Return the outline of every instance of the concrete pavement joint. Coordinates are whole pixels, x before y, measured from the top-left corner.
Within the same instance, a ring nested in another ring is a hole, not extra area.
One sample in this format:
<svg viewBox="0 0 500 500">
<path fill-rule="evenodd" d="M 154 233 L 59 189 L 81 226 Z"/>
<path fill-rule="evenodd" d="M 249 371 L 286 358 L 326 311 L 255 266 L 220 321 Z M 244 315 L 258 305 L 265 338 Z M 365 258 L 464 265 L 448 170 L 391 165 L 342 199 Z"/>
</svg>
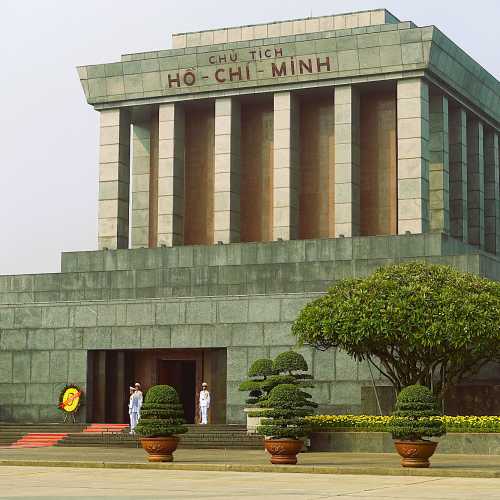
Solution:
<svg viewBox="0 0 500 500">
<path fill-rule="evenodd" d="M 468 469 L 444 470 L 438 468 L 422 469 L 410 469 L 382 467 L 369 468 L 365 467 L 311 466 L 250 465 L 240 464 L 216 464 L 202 463 L 194 464 L 177 462 L 169 463 L 134 463 L 112 462 L 68 461 L 26 460 L 0 460 L 0 466 L 55 467 L 120 469 L 182 470 L 187 471 L 249 472 L 297 473 L 316 474 L 349 475 L 411 476 L 420 477 L 434 477 L 438 478 L 449 477 L 478 478 L 500 478 L 500 471 L 493 471 Z"/>
</svg>

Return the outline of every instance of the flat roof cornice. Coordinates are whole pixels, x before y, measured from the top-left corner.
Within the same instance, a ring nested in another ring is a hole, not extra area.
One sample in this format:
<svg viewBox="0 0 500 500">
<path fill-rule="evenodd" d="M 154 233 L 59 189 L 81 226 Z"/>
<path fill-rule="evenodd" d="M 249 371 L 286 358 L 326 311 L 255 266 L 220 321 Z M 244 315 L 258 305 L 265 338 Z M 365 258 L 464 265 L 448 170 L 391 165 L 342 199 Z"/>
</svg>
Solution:
<svg viewBox="0 0 500 500">
<path fill-rule="evenodd" d="M 247 41 L 125 55 L 120 62 L 78 67 L 79 76 L 89 104 L 101 108 L 128 105 L 146 101 L 198 99 L 231 93 L 253 93 L 285 86 L 306 87 L 344 84 L 349 81 L 373 81 L 407 77 L 420 71 L 443 83 L 451 95 L 455 95 L 480 115 L 485 116 L 497 129 L 500 122 L 500 82 L 434 26 L 416 27 L 411 23 L 399 23 Z"/>
</svg>

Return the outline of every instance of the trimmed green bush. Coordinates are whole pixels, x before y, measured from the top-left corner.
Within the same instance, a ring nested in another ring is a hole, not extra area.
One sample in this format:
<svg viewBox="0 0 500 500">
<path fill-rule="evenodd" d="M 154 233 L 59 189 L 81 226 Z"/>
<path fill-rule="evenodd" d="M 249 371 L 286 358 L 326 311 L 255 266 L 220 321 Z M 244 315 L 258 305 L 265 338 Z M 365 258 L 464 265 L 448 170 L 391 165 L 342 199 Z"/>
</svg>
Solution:
<svg viewBox="0 0 500 500">
<path fill-rule="evenodd" d="M 239 389 L 241 391 L 248 391 L 250 396 L 245 400 L 246 404 L 253 405 L 258 404 L 260 400 L 265 396 L 264 391 L 261 386 L 273 372 L 273 363 L 271 359 L 263 358 L 254 361 L 250 367 L 247 374 L 251 378 L 245 381 L 240 384 Z"/>
<path fill-rule="evenodd" d="M 300 354 L 294 351 L 290 350 L 279 354 L 275 359 L 273 363 L 274 373 L 285 373 L 290 375 L 294 372 L 308 372 L 308 366 L 306 361 L 304 357 Z"/>
<path fill-rule="evenodd" d="M 311 431 L 311 425 L 303 418 L 313 413 L 310 407 L 309 395 L 303 392 L 300 388 L 293 384 L 282 384 L 273 388 L 265 402 L 261 404 L 262 408 L 268 408 L 264 411 L 257 412 L 258 416 L 267 417 L 262 419 L 262 425 L 257 427 L 257 433 L 272 439 L 288 438 L 295 439 L 299 439 L 308 435 Z"/>
<path fill-rule="evenodd" d="M 248 377 L 266 377 L 273 374 L 273 360 L 265 358 L 261 358 L 254 361 L 250 367 L 248 371 Z"/>
<path fill-rule="evenodd" d="M 307 362 L 301 354 L 293 351 L 286 351 L 278 355 L 274 361 L 267 359 L 257 359 L 251 366 L 248 371 L 248 375 L 250 379 L 243 382 L 239 385 L 239 390 L 250 392 L 249 396 L 246 400 L 247 404 L 259 405 L 264 402 L 272 389 L 278 385 L 287 384 L 293 384 L 305 388 L 314 387 L 312 380 L 312 375 L 303 372 L 308 370 Z M 309 406 L 317 408 L 316 404 L 309 401 Z"/>
<path fill-rule="evenodd" d="M 413 385 L 403 389 L 398 396 L 392 422 L 389 429 L 394 439 L 408 440 L 412 441 L 421 440 L 427 437 L 436 437 L 444 435 L 446 432 L 445 424 L 441 421 L 430 418 L 440 415 L 437 402 L 432 393 L 428 388 L 420 385 Z"/>
<path fill-rule="evenodd" d="M 282 384 L 292 384 L 302 388 L 310 388 L 314 387 L 312 375 L 305 373 L 308 369 L 307 363 L 304 357 L 300 353 L 290 350 L 279 354 L 273 362 L 273 367 L 275 375 L 269 376 L 265 382 L 261 386 L 262 390 L 268 394 L 275 387 Z M 317 407 L 316 403 L 310 403 L 310 406 Z M 312 396 L 308 395 L 309 399 Z"/>
<path fill-rule="evenodd" d="M 173 387 L 166 385 L 157 385 L 150 388 L 146 394 L 141 411 L 140 419 L 135 429 L 138 435 L 145 437 L 169 437 L 178 434 L 186 433 L 188 429 L 185 425 L 184 412 L 177 393 Z"/>
</svg>

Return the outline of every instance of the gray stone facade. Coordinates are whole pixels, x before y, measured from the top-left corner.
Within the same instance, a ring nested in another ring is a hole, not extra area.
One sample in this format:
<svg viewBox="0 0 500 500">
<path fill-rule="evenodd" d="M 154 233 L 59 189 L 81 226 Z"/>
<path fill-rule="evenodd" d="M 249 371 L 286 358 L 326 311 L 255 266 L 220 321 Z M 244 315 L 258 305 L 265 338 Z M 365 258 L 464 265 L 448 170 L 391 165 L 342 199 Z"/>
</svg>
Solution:
<svg viewBox="0 0 500 500">
<path fill-rule="evenodd" d="M 132 353 L 176 356 L 181 349 L 196 351 L 197 363 L 206 363 L 225 400 L 227 423 L 243 422 L 244 394 L 236 390 L 252 361 L 261 357 L 272 357 L 295 344 L 290 328 L 301 307 L 341 278 L 366 276 L 382 265 L 415 260 L 444 264 L 500 281 L 500 199 L 499 182 L 500 83 L 434 26 L 418 27 L 413 22 L 401 22 L 384 9 L 174 35 L 172 49 L 125 55 L 118 62 L 78 67 L 78 72 L 87 101 L 100 113 L 98 251 L 64 253 L 59 274 L 0 276 L 0 420 L 43 421 L 59 419 L 56 407 L 58 393 L 66 383 L 78 383 L 91 395 L 102 377 L 115 370 L 119 375 L 105 390 L 126 387 L 126 358 Z M 342 354 L 301 348 L 318 383 L 312 394 L 323 412 L 373 412 L 372 383 L 387 387 L 386 382 Z M 106 395 L 101 392 L 94 414 L 92 395 L 80 416 L 83 420 L 106 414 Z M 149 360 L 149 382 L 158 384 L 161 359 Z M 224 371 L 212 369 L 222 359 L 228 360 Z M 325 120 L 310 122 L 320 109 Z M 126 412 L 124 395 L 115 405 Z M 209 349 L 218 349 L 212 358 L 202 358 Z"/>
<path fill-rule="evenodd" d="M 70 382 L 87 387 L 87 352 L 98 349 L 227 348 L 227 422 L 242 422 L 244 394 L 237 390 L 250 364 L 259 357 L 273 356 L 295 344 L 289 329 L 301 307 L 327 288 L 333 281 L 341 278 L 366 276 L 381 265 L 418 259 L 452 265 L 460 269 L 497 279 L 500 267 L 497 258 L 441 234 L 427 234 L 387 237 L 349 238 L 318 240 L 67 253 L 62 255 L 62 273 L 0 277 L 0 420 L 51 421 L 60 418 L 55 404 L 61 387 Z M 318 383 L 313 392 L 323 412 L 362 412 L 362 388 L 372 386 L 367 366 L 357 364 L 342 353 L 314 351 L 308 348 L 301 348 Z M 377 384 L 386 385 L 383 380 L 377 379 Z"/>
</svg>

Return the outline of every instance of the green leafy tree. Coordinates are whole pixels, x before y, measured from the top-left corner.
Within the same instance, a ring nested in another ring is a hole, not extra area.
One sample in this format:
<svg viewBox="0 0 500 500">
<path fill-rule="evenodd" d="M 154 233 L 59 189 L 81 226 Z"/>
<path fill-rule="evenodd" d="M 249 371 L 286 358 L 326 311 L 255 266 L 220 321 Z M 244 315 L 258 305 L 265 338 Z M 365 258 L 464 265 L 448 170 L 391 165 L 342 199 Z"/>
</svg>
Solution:
<svg viewBox="0 0 500 500">
<path fill-rule="evenodd" d="M 306 305 L 293 324 L 292 331 L 300 344 L 309 344 L 321 350 L 337 348 L 346 352 L 358 361 L 366 360 L 390 380 L 398 392 L 404 387 L 417 384 L 433 387 L 435 394 L 443 396 L 448 387 L 475 373 L 486 363 L 500 360 L 500 284 L 474 275 L 460 272 L 447 266 L 414 262 L 381 268 L 365 279 L 344 279 L 334 284 L 325 295 Z"/>
<path fill-rule="evenodd" d="M 427 437 L 438 437 L 444 435 L 446 432 L 445 424 L 440 420 L 431 418 L 441 414 L 438 408 L 437 402 L 432 393 L 428 388 L 420 385 L 414 385 L 405 388 L 399 393 L 393 414 L 394 418 L 392 420 L 388 430 L 391 432 L 394 439 L 409 440 L 421 440 Z"/>
<path fill-rule="evenodd" d="M 149 437 L 169 437 L 178 434 L 186 433 L 188 429 L 185 425 L 184 412 L 177 393 L 173 387 L 166 385 L 158 385 L 150 387 L 145 397 L 144 403 L 141 409 L 141 416 L 135 430 L 140 436 Z"/>
<path fill-rule="evenodd" d="M 307 394 L 302 391 L 297 385 L 291 384 L 282 384 L 273 388 L 270 392 L 265 402 L 260 405 L 266 410 L 256 413 L 260 416 L 267 417 L 262 420 L 262 424 L 257 427 L 257 433 L 274 439 L 285 438 L 299 439 L 308 435 L 311 431 L 311 425 L 303 418 L 313 413 Z"/>
</svg>

